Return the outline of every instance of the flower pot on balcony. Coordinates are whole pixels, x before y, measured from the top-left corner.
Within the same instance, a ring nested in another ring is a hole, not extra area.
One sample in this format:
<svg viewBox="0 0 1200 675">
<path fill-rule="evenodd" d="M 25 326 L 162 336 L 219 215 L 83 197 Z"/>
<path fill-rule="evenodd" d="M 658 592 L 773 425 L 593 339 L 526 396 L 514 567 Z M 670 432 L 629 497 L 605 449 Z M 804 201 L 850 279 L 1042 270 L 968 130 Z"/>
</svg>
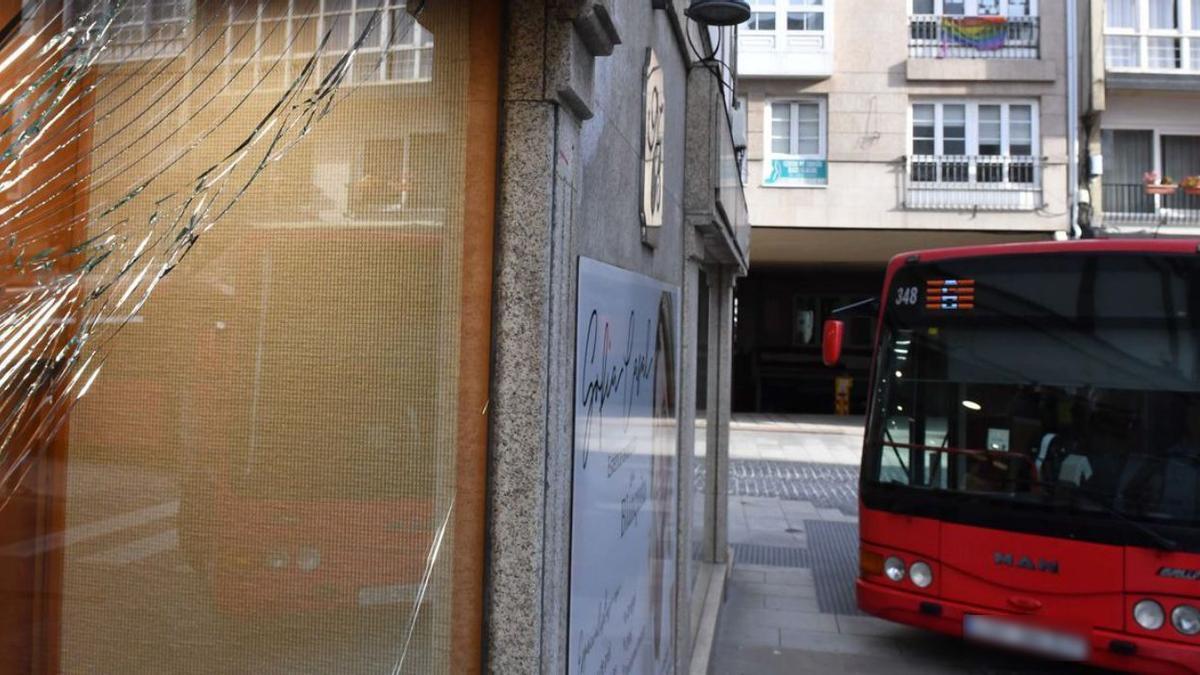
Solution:
<svg viewBox="0 0 1200 675">
<path fill-rule="evenodd" d="M 1196 186 L 1194 187 L 1183 187 L 1183 192 L 1188 195 L 1193 196 L 1200 196 L 1200 186 Z"/>
<path fill-rule="evenodd" d="M 1178 190 L 1178 185 L 1174 184 L 1165 185 L 1157 184 L 1148 184 L 1144 186 L 1146 194 L 1151 195 L 1161 195 L 1165 196 L 1174 194 Z"/>
</svg>

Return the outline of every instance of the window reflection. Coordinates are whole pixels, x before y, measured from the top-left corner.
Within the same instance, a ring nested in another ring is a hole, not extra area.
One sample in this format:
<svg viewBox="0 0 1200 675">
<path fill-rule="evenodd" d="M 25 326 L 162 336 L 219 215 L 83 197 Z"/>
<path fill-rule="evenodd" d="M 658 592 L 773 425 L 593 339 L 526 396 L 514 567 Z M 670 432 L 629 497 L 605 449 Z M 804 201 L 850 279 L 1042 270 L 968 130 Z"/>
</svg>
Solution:
<svg viewBox="0 0 1200 675">
<path fill-rule="evenodd" d="M 66 20 L 90 27 L 66 55 L 87 57 L 103 41 L 97 66 L 41 98 L 67 111 L 36 109 L 22 124 L 55 119 L 11 166 L 29 177 L 3 194 L 12 238 L 2 255 L 8 288 L 53 294 L 54 284 L 79 276 L 37 347 L 38 354 L 85 345 L 104 371 L 80 370 L 89 393 L 75 404 L 42 359 L 21 366 L 22 378 L 48 384 L 23 402 L 55 401 L 71 413 L 60 438 L 26 457 L 0 453 L 3 490 L 29 495 L 0 506 L 0 627 L 18 648 L 2 652 L 0 670 L 28 671 L 36 656 L 66 672 L 387 672 L 405 657 L 403 672 L 448 672 L 450 663 L 451 553 L 430 554 L 440 536 L 452 543 L 458 436 L 459 346 L 463 225 L 467 10 L 432 1 L 418 24 L 398 1 L 183 2 L 82 0 L 67 4 Z M 341 78 L 326 79 L 361 35 L 363 44 Z M 298 94 L 287 90 L 314 57 L 316 68 Z M 34 625 L 19 598 L 53 622 Z M 7 94 L 23 73 L 4 73 Z M 440 26 L 438 53 L 428 26 Z"/>
</svg>

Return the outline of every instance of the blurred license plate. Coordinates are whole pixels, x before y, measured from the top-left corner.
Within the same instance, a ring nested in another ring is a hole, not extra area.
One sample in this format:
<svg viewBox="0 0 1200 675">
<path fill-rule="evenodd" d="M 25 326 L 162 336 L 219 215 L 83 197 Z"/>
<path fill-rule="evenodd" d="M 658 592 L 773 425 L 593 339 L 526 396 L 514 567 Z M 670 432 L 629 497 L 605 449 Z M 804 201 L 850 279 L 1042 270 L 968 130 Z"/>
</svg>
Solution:
<svg viewBox="0 0 1200 675">
<path fill-rule="evenodd" d="M 1076 634 L 1039 627 L 991 616 L 967 615 L 964 619 L 963 632 L 965 637 L 972 640 L 1029 652 L 1051 658 L 1072 661 L 1085 661 L 1089 655 L 1089 642 L 1083 637 Z"/>
</svg>

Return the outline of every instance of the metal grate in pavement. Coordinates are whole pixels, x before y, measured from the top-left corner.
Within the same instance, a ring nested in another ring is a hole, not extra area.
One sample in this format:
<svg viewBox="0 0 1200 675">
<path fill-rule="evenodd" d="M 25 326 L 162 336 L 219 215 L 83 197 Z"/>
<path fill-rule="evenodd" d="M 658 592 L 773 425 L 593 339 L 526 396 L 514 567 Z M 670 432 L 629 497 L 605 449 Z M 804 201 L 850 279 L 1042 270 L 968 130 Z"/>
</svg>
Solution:
<svg viewBox="0 0 1200 675">
<path fill-rule="evenodd" d="M 824 613 L 859 614 L 855 596 L 855 583 L 858 567 L 858 532 L 856 524 L 815 520 L 805 520 L 805 527 L 819 609 Z"/>
<path fill-rule="evenodd" d="M 734 552 L 734 559 L 737 564 L 798 568 L 806 568 L 810 566 L 809 553 L 806 549 L 801 548 L 772 546 L 742 543 L 733 543 L 732 547 Z"/>
<path fill-rule="evenodd" d="M 819 508 L 836 508 L 848 515 L 857 515 L 858 466 L 766 460 L 731 460 L 729 464 L 729 494 L 733 496 L 772 497 L 781 499 L 810 501 Z"/>
</svg>

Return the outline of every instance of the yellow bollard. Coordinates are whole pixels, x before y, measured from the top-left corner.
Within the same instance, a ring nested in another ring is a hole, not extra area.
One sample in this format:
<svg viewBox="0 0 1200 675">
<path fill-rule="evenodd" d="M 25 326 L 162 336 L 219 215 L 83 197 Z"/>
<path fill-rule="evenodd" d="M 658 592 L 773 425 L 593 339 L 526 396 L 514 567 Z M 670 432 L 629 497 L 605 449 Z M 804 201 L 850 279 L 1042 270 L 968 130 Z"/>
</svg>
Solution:
<svg viewBox="0 0 1200 675">
<path fill-rule="evenodd" d="M 847 416 L 850 414 L 851 402 L 851 394 L 853 383 L 853 378 L 847 375 L 842 375 L 835 378 L 835 414 L 841 416 Z"/>
</svg>

